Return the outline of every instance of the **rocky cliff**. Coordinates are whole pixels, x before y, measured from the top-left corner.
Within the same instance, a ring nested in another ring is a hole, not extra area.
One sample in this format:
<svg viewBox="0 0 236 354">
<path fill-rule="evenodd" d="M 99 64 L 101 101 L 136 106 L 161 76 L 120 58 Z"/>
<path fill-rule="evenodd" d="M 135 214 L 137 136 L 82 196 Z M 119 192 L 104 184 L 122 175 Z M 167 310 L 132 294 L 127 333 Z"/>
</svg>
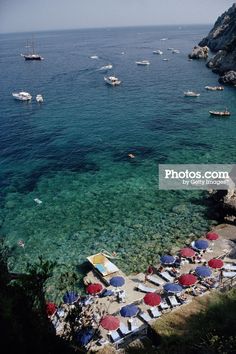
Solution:
<svg viewBox="0 0 236 354">
<path fill-rule="evenodd" d="M 207 66 L 216 72 L 223 76 L 220 80 L 220 82 L 236 85 L 236 3 L 234 3 L 231 8 L 220 16 L 217 20 L 215 24 L 209 33 L 199 44 L 200 47 L 209 47 L 211 51 L 216 53 L 216 55 L 208 61 Z M 228 74 L 229 70 L 232 73 Z"/>
</svg>

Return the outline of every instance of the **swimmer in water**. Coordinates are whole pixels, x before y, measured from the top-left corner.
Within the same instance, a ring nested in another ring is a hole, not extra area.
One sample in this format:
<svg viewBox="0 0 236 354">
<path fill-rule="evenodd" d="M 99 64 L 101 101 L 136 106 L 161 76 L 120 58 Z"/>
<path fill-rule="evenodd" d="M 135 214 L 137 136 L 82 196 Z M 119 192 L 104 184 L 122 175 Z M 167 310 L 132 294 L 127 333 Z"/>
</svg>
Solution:
<svg viewBox="0 0 236 354">
<path fill-rule="evenodd" d="M 132 158 L 136 158 L 134 157 L 136 156 L 130 153 L 129 155 L 128 153 L 128 157 Z"/>
<path fill-rule="evenodd" d="M 19 240 L 18 242 L 18 246 L 24 248 L 25 246 L 25 244 L 23 240 Z"/>
</svg>

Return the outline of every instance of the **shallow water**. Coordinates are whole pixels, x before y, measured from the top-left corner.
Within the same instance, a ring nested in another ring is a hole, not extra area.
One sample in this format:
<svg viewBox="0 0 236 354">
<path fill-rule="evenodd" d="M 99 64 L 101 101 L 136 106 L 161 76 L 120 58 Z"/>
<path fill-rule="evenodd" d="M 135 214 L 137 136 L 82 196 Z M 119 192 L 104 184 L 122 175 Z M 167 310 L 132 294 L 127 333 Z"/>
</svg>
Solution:
<svg viewBox="0 0 236 354">
<path fill-rule="evenodd" d="M 1 232 L 13 250 L 11 266 L 15 271 L 24 269 L 26 262 L 33 260 L 39 255 L 68 265 L 69 269 L 74 269 L 90 255 L 104 248 L 110 251 L 116 251 L 119 257 L 116 262 L 125 272 L 142 271 L 149 263 L 156 262 L 159 254 L 182 242 L 192 233 L 199 237 L 215 223 L 215 217 L 209 213 L 212 207 L 205 193 L 197 191 L 158 191 L 158 163 L 233 163 L 235 159 L 236 129 L 235 116 L 236 110 L 235 89 L 228 87 L 222 92 L 211 92 L 204 89 L 205 85 L 217 85 L 218 77 L 205 67 L 205 61 L 187 61 L 187 55 L 191 49 L 210 29 L 206 26 L 183 26 L 181 30 L 176 27 L 155 27 L 43 32 L 35 34 L 37 49 L 45 59 L 41 62 L 25 62 L 20 55 L 30 34 L 0 35 L 1 54 L 0 59 L 1 81 L 0 89 L 1 103 L 0 159 L 1 163 Z M 122 81 L 121 86 L 113 88 L 105 86 L 103 79 L 104 73 L 98 69 L 110 63 L 114 66 L 109 73 L 118 76 Z M 10 93 L 22 89 L 28 91 L 35 97 L 31 103 L 15 102 Z M 223 109 L 227 107 L 233 114 L 229 119 L 214 119 L 207 114 L 210 109 Z M 188 89 L 198 91 L 202 95 L 197 98 L 185 98 L 182 92 Z M 137 66 L 134 61 L 148 59 L 152 64 L 147 67 Z M 44 95 L 44 102 L 41 106 L 34 100 L 37 93 Z M 180 50 L 180 54 L 172 54 L 167 47 L 173 47 Z M 163 49 L 163 56 L 153 55 L 152 50 Z M 24 239 L 25 249 L 18 247 L 17 241 Z M 35 203 L 34 198 L 42 199 L 42 204 Z M 128 157 L 129 153 L 135 154 L 135 160 Z M 168 41 L 159 41 L 166 36 Z M 99 59 L 90 59 L 95 54 Z M 170 61 L 161 61 L 168 57 Z"/>
</svg>

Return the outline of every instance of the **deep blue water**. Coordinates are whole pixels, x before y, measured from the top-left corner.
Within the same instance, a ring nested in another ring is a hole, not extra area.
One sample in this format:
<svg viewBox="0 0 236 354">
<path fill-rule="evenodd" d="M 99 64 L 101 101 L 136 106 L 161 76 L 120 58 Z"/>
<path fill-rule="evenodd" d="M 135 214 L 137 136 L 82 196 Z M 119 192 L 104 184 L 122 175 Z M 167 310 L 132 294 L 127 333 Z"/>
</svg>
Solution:
<svg viewBox="0 0 236 354">
<path fill-rule="evenodd" d="M 104 248 L 110 251 L 116 250 L 120 258 L 117 262 L 126 272 L 143 270 L 149 262 L 155 262 L 157 254 L 186 239 L 191 232 L 200 237 L 215 221 L 207 216 L 208 208 L 204 193 L 192 191 L 158 191 L 158 163 L 231 163 L 235 162 L 236 128 L 235 118 L 236 110 L 236 90 L 227 86 L 223 92 L 207 92 L 203 87 L 217 84 L 218 77 L 205 67 L 205 61 L 187 61 L 187 55 L 193 46 L 209 32 L 209 26 L 156 27 L 99 29 L 34 33 L 36 48 L 45 59 L 40 62 L 25 62 L 20 55 L 25 50 L 24 46 L 31 33 L 0 35 L 1 107 L 0 153 L 1 171 L 1 217 L 2 233 L 13 250 L 12 268 L 22 270 L 28 260 L 32 260 L 40 254 L 73 267 L 84 261 L 87 256 Z M 123 82 L 119 87 L 112 88 L 105 85 L 103 79 L 104 73 L 97 69 L 109 63 L 113 64 L 113 69 L 108 73 L 117 75 Z M 12 92 L 24 89 L 33 95 L 32 103 L 13 101 Z M 223 109 L 227 107 L 233 114 L 229 119 L 215 119 L 209 116 L 208 109 Z M 198 99 L 185 98 L 182 92 L 188 89 L 195 90 L 202 94 Z M 152 63 L 147 67 L 137 66 L 134 61 L 148 59 Z M 44 103 L 40 106 L 34 99 L 39 92 L 44 96 Z M 159 48 L 164 52 L 163 56 L 153 55 L 152 51 Z M 25 240 L 25 250 L 16 246 L 20 239 Z M 180 54 L 172 54 L 168 47 L 180 49 Z M 33 202 L 36 197 L 42 200 L 41 206 Z M 136 159 L 127 158 L 128 153 L 134 153 Z M 90 59 L 91 55 L 97 55 L 99 59 Z M 169 40 L 160 41 L 164 37 Z M 169 61 L 161 60 L 169 57 Z"/>
</svg>

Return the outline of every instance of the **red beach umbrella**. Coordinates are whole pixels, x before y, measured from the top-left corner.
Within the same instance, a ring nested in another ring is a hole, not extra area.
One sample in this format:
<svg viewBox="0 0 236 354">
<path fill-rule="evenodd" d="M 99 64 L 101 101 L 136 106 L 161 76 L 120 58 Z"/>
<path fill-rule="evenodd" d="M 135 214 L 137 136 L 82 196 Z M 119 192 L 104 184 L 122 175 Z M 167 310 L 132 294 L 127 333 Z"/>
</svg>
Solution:
<svg viewBox="0 0 236 354">
<path fill-rule="evenodd" d="M 144 300 L 145 304 L 153 307 L 154 306 L 158 306 L 161 302 L 161 296 L 156 293 L 148 293 L 144 296 Z"/>
<path fill-rule="evenodd" d="M 46 304 L 46 312 L 49 317 L 53 315 L 57 310 L 57 307 L 54 303 L 50 302 Z"/>
<path fill-rule="evenodd" d="M 103 288 L 101 284 L 99 283 L 91 283 L 93 284 L 89 284 L 86 289 L 86 292 L 89 294 L 95 294 L 100 293 Z"/>
<path fill-rule="evenodd" d="M 195 256 L 196 252 L 192 249 L 187 247 L 180 250 L 180 255 L 181 257 L 185 257 L 186 258 Z"/>
<path fill-rule="evenodd" d="M 208 265 L 212 268 L 216 269 L 219 268 L 219 269 L 223 267 L 224 263 L 221 259 L 212 259 L 208 261 Z"/>
<path fill-rule="evenodd" d="M 105 329 L 110 331 L 118 329 L 120 325 L 120 321 L 119 318 L 116 317 L 111 315 L 106 315 L 108 316 L 103 317 L 101 321 L 100 320 L 100 325 Z"/>
<path fill-rule="evenodd" d="M 219 235 L 218 234 L 213 232 L 209 232 L 208 234 L 207 232 L 206 238 L 211 241 L 217 240 L 219 237 Z"/>
<path fill-rule="evenodd" d="M 196 276 L 192 274 L 184 274 L 179 277 L 179 283 L 183 286 L 190 286 L 194 285 L 197 281 L 198 280 Z"/>
</svg>

